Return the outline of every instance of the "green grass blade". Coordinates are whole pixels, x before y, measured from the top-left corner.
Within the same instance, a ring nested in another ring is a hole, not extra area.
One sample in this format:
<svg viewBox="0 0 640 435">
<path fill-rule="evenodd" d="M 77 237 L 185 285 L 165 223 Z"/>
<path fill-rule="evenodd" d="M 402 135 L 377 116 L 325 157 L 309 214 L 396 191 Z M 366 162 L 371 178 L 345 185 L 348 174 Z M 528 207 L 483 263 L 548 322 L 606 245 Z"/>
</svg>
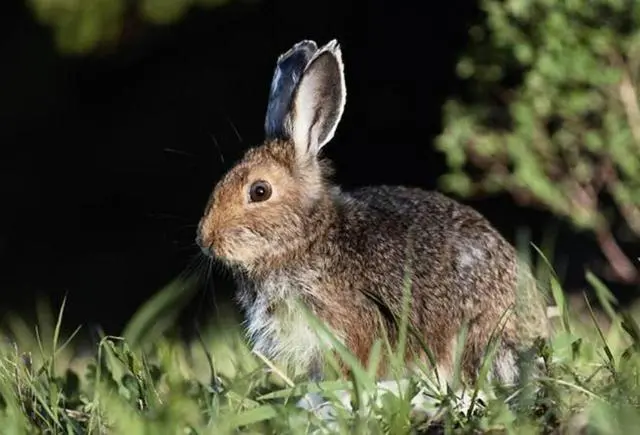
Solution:
<svg viewBox="0 0 640 435">
<path fill-rule="evenodd" d="M 223 424 L 223 430 L 236 430 L 244 426 L 248 426 L 278 417 L 279 414 L 272 405 L 263 405 L 239 413 L 235 415 L 228 416 L 226 420 Z"/>
<path fill-rule="evenodd" d="M 617 303 L 616 299 L 604 283 L 596 276 L 591 272 L 587 271 L 586 275 L 586 279 L 588 283 L 592 286 L 595 291 L 596 296 L 600 304 L 611 320 L 615 320 L 617 317 L 616 311 L 613 306 L 613 303 Z"/>
<path fill-rule="evenodd" d="M 144 304 L 135 314 L 124 329 L 123 336 L 131 346 L 135 347 L 145 343 L 150 343 L 156 341 L 173 326 L 180 311 L 188 302 L 190 297 L 197 291 L 198 278 L 195 275 L 185 279 L 178 279 L 173 281 Z"/>
</svg>

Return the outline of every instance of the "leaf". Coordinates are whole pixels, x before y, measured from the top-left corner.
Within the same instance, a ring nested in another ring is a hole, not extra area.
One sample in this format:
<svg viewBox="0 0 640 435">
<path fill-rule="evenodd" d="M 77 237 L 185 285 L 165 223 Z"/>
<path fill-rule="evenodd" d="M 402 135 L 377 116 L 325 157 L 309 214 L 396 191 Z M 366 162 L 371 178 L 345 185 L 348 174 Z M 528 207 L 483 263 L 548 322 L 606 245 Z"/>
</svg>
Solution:
<svg viewBox="0 0 640 435">
<path fill-rule="evenodd" d="M 179 314 L 181 309 L 188 303 L 189 299 L 197 290 L 198 277 L 192 276 L 186 279 L 178 279 L 172 282 L 146 302 L 133 316 L 124 329 L 123 336 L 128 343 L 133 347 L 139 346 L 145 343 L 152 343 L 157 340 L 173 325 Z"/>
<path fill-rule="evenodd" d="M 275 408 L 270 405 L 262 405 L 239 413 L 235 415 L 227 416 L 222 424 L 224 430 L 236 430 L 241 427 L 247 426 L 268 420 L 275 418 L 279 415 Z"/>
<path fill-rule="evenodd" d="M 618 316 L 617 317 L 616 311 L 613 307 L 612 303 L 617 302 L 616 299 L 603 282 L 595 275 L 591 272 L 587 271 L 586 275 L 586 279 L 589 284 L 594 288 L 596 296 L 601 305 L 611 320 L 615 320 Z"/>
</svg>

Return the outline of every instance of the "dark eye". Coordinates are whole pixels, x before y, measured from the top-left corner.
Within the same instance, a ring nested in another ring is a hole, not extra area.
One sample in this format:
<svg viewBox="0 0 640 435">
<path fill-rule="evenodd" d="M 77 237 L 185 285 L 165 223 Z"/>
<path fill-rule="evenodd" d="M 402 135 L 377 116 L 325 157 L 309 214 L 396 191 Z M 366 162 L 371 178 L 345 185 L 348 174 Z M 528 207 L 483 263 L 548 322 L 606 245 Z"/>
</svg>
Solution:
<svg viewBox="0 0 640 435">
<path fill-rule="evenodd" d="M 269 199 L 272 193 L 271 185 L 265 181 L 261 180 L 255 182 L 251 185 L 249 193 L 251 202 L 261 202 Z"/>
</svg>

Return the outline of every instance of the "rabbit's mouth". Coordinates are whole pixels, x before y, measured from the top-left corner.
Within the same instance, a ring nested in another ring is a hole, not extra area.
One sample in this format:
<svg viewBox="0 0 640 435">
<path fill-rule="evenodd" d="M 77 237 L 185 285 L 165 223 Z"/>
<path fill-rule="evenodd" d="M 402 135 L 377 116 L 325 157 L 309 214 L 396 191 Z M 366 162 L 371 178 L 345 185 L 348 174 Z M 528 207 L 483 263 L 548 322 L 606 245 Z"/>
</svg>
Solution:
<svg viewBox="0 0 640 435">
<path fill-rule="evenodd" d="M 242 266 L 248 268 L 257 261 L 259 260 L 265 247 L 265 241 L 261 236 L 250 230 L 245 228 L 237 228 L 219 232 L 206 239 L 199 245 L 205 254 L 231 266 Z"/>
<path fill-rule="evenodd" d="M 210 219 L 202 219 L 199 224 L 196 235 L 196 243 L 199 247 L 204 255 L 213 259 L 219 260 L 226 263 L 231 262 L 241 262 L 242 257 L 241 252 L 243 249 L 242 245 L 249 242 L 248 237 L 242 229 L 221 229 L 213 226 Z"/>
</svg>

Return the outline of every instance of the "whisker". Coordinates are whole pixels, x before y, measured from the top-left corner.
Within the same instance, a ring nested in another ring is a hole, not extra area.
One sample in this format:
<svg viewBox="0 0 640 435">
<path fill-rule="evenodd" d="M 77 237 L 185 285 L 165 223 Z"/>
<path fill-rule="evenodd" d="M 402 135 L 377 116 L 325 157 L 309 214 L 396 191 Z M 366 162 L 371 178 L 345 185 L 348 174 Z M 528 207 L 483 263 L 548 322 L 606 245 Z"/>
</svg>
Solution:
<svg viewBox="0 0 640 435">
<path fill-rule="evenodd" d="M 177 245 L 175 248 L 178 252 L 190 251 L 194 249 L 192 245 L 183 245 L 179 242 L 178 241 L 174 241 L 174 244 Z"/>
<path fill-rule="evenodd" d="M 216 310 L 216 314 L 218 316 L 217 307 L 213 298 L 215 296 L 215 292 L 213 289 L 213 283 L 211 269 L 211 259 L 200 252 L 196 259 L 198 260 L 197 266 L 199 275 L 200 283 L 201 284 L 196 311 L 193 322 L 196 329 L 198 328 L 197 322 L 201 315 L 203 309 L 206 304 L 206 299 L 209 295 L 210 292 L 212 296 L 213 305 Z M 206 268 L 206 272 L 202 270 Z"/>
<path fill-rule="evenodd" d="M 213 259 L 209 258 L 208 259 L 207 282 L 210 289 L 211 299 L 212 305 L 217 319 L 220 317 L 219 308 L 216 299 L 216 295 L 214 283 L 213 278 L 213 266 L 214 264 Z"/>
<path fill-rule="evenodd" d="M 225 117 L 227 121 L 230 125 L 235 134 L 238 139 L 239 143 L 242 143 L 243 141 L 242 137 L 240 135 L 238 130 L 235 126 L 232 121 L 229 117 Z"/>
<path fill-rule="evenodd" d="M 210 133 L 210 137 L 214 143 L 219 154 L 221 161 L 222 164 L 226 163 L 225 162 L 222 150 L 217 139 L 213 133 Z"/>
<path fill-rule="evenodd" d="M 188 263 L 180 274 L 180 277 L 188 277 L 196 275 L 196 278 L 200 279 L 200 271 L 198 270 L 200 265 L 199 263 L 200 261 L 198 254 L 194 254 Z M 189 246 L 188 249 L 192 249 L 192 246 Z"/>
<path fill-rule="evenodd" d="M 162 150 L 168 153 L 172 153 L 181 155 L 189 157 L 195 157 L 195 155 L 186 151 L 182 150 L 175 149 L 171 148 L 165 148 Z"/>
<path fill-rule="evenodd" d="M 147 213 L 147 217 L 155 218 L 160 219 L 170 219 L 187 221 L 192 222 L 192 221 L 193 220 L 183 216 L 174 215 L 167 213 Z M 197 224 L 193 224 L 194 227 Z"/>
</svg>

